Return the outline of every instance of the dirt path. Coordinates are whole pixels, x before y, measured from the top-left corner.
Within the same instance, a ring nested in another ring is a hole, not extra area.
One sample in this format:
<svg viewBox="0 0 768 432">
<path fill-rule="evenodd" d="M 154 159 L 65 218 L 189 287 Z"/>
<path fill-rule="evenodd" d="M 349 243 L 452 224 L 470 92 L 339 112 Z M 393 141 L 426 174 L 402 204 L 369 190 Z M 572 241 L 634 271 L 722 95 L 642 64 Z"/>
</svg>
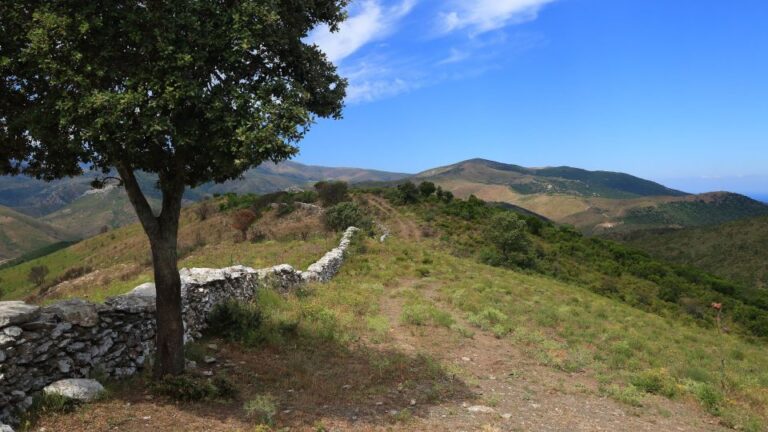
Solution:
<svg viewBox="0 0 768 432">
<path fill-rule="evenodd" d="M 645 407 L 636 408 L 621 404 L 598 394 L 596 380 L 583 374 L 570 374 L 539 365 L 508 339 L 500 339 L 477 329 L 472 338 L 459 337 L 454 331 L 443 328 L 425 327 L 418 328 L 400 323 L 403 300 L 390 291 L 382 299 L 382 311 L 392 323 L 390 334 L 392 348 L 412 353 L 425 353 L 458 370 L 461 378 L 468 383 L 475 398 L 458 404 L 453 402 L 429 407 L 428 414 L 409 425 L 403 425 L 402 430 L 469 431 L 722 431 L 716 419 L 703 413 L 693 404 L 656 397 L 649 397 Z M 422 289 L 421 293 L 439 303 L 439 295 L 433 291 Z M 471 327 L 454 312 L 454 318 L 467 328 Z"/>
<path fill-rule="evenodd" d="M 386 199 L 372 194 L 366 194 L 365 198 L 379 221 L 388 227 L 393 235 L 404 239 L 417 240 L 421 238 L 421 228 L 410 218 L 403 217 L 397 210 L 392 207 Z"/>
</svg>

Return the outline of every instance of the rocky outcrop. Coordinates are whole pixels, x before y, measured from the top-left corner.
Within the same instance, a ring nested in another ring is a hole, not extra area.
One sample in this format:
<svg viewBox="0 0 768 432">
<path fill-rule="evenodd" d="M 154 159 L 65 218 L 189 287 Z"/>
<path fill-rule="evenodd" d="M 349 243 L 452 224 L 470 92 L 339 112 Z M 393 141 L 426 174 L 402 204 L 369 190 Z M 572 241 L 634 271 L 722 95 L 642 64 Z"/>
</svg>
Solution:
<svg viewBox="0 0 768 432">
<path fill-rule="evenodd" d="M 94 304 L 78 299 L 66 300 L 43 308 L 21 302 L 0 302 L 0 422 L 13 424 L 18 420 L 17 415 L 32 404 L 32 395 L 60 380 L 88 378 L 95 371 L 117 378 L 130 376 L 143 368 L 153 353 L 155 341 L 155 284 L 148 283 L 137 287 L 129 293 L 108 299 L 104 304 Z M 285 293 L 309 281 L 329 281 L 338 271 L 357 228 L 350 227 L 343 235 L 338 247 L 330 251 L 305 271 L 299 271 L 286 264 L 259 270 L 241 266 L 218 269 L 182 269 L 180 273 L 182 284 L 182 308 L 185 330 L 185 341 L 191 341 L 202 336 L 201 332 L 206 328 L 208 316 L 215 306 L 230 299 L 247 301 L 255 298 L 259 289 L 270 286 Z"/>
</svg>

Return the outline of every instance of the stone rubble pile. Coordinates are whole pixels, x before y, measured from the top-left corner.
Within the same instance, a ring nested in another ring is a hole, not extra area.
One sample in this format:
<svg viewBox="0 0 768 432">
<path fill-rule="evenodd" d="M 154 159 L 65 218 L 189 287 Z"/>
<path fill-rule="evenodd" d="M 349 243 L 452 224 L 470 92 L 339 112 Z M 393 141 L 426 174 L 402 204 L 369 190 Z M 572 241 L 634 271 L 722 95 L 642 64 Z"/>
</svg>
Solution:
<svg viewBox="0 0 768 432">
<path fill-rule="evenodd" d="M 20 413 L 31 405 L 33 396 L 51 384 L 61 380 L 86 378 L 95 372 L 118 378 L 130 376 L 143 367 L 153 353 L 155 341 L 155 284 L 149 283 L 138 286 L 129 293 L 108 299 L 104 304 L 96 304 L 77 299 L 66 300 L 44 307 L 13 301 L 0 302 L 0 432 L 3 423 L 16 424 Z M 207 317 L 215 306 L 230 299 L 246 301 L 253 299 L 261 287 L 274 287 L 285 293 L 309 281 L 325 282 L 329 280 L 337 273 L 343 262 L 345 253 L 358 229 L 350 226 L 343 235 L 340 244 L 303 272 L 285 264 L 258 270 L 242 266 L 237 266 L 219 269 L 182 269 L 180 273 L 182 284 L 182 308 L 185 330 L 185 342 L 199 338 L 207 325 Z"/>
</svg>

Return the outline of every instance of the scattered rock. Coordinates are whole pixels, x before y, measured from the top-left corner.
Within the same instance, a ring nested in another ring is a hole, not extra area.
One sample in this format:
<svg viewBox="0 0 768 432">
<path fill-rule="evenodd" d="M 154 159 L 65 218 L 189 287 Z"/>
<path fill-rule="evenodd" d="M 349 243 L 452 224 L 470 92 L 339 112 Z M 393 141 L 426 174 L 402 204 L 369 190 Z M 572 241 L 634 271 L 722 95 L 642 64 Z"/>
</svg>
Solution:
<svg viewBox="0 0 768 432">
<path fill-rule="evenodd" d="M 14 432 L 14 431 L 10 426 L 0 423 L 0 432 Z"/>
<path fill-rule="evenodd" d="M 207 364 L 212 364 L 217 362 L 217 359 L 211 356 L 205 356 L 204 358 L 204 362 Z"/>
<path fill-rule="evenodd" d="M 505 413 L 500 416 L 504 419 L 507 420 L 511 419 L 512 415 L 511 413 Z"/>
<path fill-rule="evenodd" d="M 414 406 L 416 405 L 416 401 L 415 399 L 411 399 L 410 402 L 410 406 Z"/>
<path fill-rule="evenodd" d="M 214 375 L 213 371 L 207 370 L 209 371 L 203 371 L 202 374 L 207 377 L 212 377 Z"/>
<path fill-rule="evenodd" d="M 209 344 L 208 343 L 207 348 L 213 351 L 218 351 L 218 346 L 215 344 Z"/>
<path fill-rule="evenodd" d="M 86 402 L 92 401 L 96 398 L 104 391 L 104 387 L 97 381 L 90 379 L 65 379 L 56 382 L 44 388 L 43 393 L 50 395 L 58 395 L 79 401 Z"/>
<path fill-rule="evenodd" d="M 492 413 L 496 411 L 492 408 L 487 406 L 479 405 L 468 406 L 467 410 L 474 413 Z"/>
</svg>

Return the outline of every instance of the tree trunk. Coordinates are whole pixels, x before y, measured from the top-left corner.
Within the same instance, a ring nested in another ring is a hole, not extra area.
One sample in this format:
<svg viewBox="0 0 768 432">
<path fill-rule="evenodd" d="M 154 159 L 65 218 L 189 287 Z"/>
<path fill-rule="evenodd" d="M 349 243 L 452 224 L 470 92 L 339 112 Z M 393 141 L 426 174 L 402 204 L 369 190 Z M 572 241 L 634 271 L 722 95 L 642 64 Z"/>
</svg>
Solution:
<svg viewBox="0 0 768 432">
<path fill-rule="evenodd" d="M 184 372 L 184 350 L 183 337 L 184 333 L 182 317 L 181 298 L 181 284 L 177 264 L 177 233 L 174 229 L 173 232 L 161 232 L 158 239 L 150 239 L 153 261 L 155 282 L 157 295 L 156 300 L 156 320 L 157 324 L 156 343 L 156 357 L 154 373 L 156 379 L 165 375 L 177 375 Z"/>
<path fill-rule="evenodd" d="M 181 305 L 181 283 L 178 268 L 177 241 L 182 198 L 185 186 L 183 178 L 178 176 L 183 169 L 177 166 L 177 171 L 161 173 L 159 184 L 163 195 L 162 210 L 159 216 L 155 216 L 139 185 L 131 168 L 124 166 L 117 167 L 129 198 L 138 216 L 150 243 L 153 260 L 154 276 L 156 288 L 156 358 L 154 370 L 154 377 L 159 378 L 166 375 L 178 375 L 184 372 L 184 332 Z"/>
</svg>

